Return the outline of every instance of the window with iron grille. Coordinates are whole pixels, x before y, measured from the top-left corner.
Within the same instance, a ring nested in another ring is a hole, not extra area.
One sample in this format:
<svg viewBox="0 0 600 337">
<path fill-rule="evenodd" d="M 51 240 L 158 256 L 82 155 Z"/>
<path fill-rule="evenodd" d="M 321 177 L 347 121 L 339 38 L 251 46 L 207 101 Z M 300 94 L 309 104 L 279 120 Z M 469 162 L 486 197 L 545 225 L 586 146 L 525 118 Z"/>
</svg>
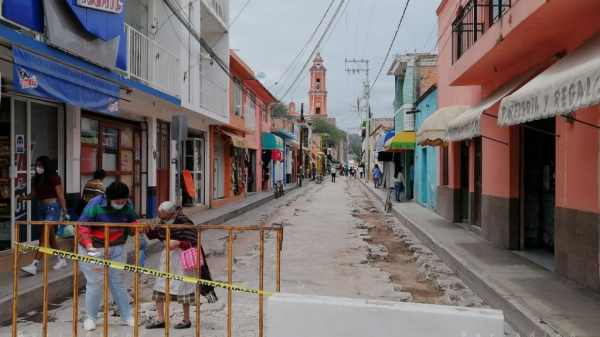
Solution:
<svg viewBox="0 0 600 337">
<path fill-rule="evenodd" d="M 491 26 L 497 22 L 507 13 L 511 6 L 511 0 L 470 0 L 462 6 L 456 18 L 452 24 L 453 56 L 453 63 L 457 61 L 461 56 L 465 54 L 467 50 L 475 44 L 487 30 Z"/>
</svg>

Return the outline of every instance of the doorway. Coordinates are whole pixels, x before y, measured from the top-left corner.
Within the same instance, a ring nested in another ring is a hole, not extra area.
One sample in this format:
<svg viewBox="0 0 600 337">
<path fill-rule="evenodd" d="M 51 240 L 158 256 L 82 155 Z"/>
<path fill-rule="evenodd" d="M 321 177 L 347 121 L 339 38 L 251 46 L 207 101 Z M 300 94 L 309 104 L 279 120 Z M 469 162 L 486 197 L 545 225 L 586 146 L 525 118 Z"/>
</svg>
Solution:
<svg viewBox="0 0 600 337">
<path fill-rule="evenodd" d="M 37 216 L 37 199 L 30 202 L 15 203 L 16 197 L 31 192 L 31 182 L 34 176 L 33 168 L 37 157 L 44 155 L 50 157 L 65 187 L 66 179 L 64 172 L 64 112 L 59 105 L 19 96 L 2 95 L 0 102 L 0 250 L 11 249 L 14 243 L 14 228 L 12 224 L 16 221 L 24 221 L 39 220 Z M 39 239 L 40 226 L 21 226 L 19 242 L 31 242 Z"/>
<path fill-rule="evenodd" d="M 157 145 L 158 151 L 156 186 L 156 193 L 157 207 L 163 202 L 169 200 L 170 188 L 170 169 L 171 165 L 170 158 L 171 158 L 170 153 L 171 142 L 170 137 L 170 130 L 169 123 L 161 121 L 157 121 Z"/>
<path fill-rule="evenodd" d="M 470 162 L 470 157 L 469 144 L 465 141 L 461 142 L 460 157 L 461 157 L 460 166 L 461 173 L 460 174 L 460 219 L 462 223 L 467 224 L 469 223 L 469 190 L 470 178 L 469 174 Z"/>
<path fill-rule="evenodd" d="M 471 225 L 481 228 L 481 222 L 482 188 L 482 137 L 477 137 L 473 139 L 474 153 L 474 188 L 472 218 Z"/>
<path fill-rule="evenodd" d="M 522 179 L 523 205 L 524 215 L 522 219 L 522 241 L 524 250 L 542 250 L 554 254 L 554 226 L 555 192 L 555 168 L 556 144 L 555 137 L 556 125 L 555 119 L 543 119 L 525 124 L 528 128 L 522 128 L 521 149 L 523 154 L 521 163 Z"/>
<path fill-rule="evenodd" d="M 427 164 L 427 150 L 426 148 L 422 148 L 421 159 L 421 171 L 420 192 L 420 196 L 419 201 L 421 204 L 428 205 L 428 188 L 427 169 L 428 171 Z"/>
<path fill-rule="evenodd" d="M 256 191 L 256 150 L 249 149 L 249 161 L 246 166 L 248 171 L 248 183 L 247 181 L 248 186 L 247 189 L 249 193 L 257 192 Z"/>
</svg>

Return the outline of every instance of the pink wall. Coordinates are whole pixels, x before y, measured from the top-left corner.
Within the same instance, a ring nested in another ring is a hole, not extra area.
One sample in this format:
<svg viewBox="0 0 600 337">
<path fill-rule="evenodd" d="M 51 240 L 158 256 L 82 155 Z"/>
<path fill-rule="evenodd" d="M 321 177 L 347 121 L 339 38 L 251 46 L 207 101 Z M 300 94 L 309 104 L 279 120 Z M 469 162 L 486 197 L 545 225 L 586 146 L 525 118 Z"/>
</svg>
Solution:
<svg viewBox="0 0 600 337">
<path fill-rule="evenodd" d="M 567 124 L 559 116 L 556 120 L 556 132 L 561 136 L 557 138 L 556 173 L 556 206 L 596 213 L 600 212 L 598 196 L 599 162 L 599 148 L 600 132 L 596 128 L 579 123 Z M 589 108 L 580 110 L 575 113 L 575 118 L 599 126 L 600 106 L 597 105 Z"/>
</svg>

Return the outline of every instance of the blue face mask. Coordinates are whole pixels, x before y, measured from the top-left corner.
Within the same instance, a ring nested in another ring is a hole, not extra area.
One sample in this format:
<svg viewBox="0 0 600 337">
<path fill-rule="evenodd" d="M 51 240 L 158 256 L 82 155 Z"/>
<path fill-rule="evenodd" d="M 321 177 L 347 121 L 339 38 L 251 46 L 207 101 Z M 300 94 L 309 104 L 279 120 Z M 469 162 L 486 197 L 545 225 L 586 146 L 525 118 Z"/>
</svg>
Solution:
<svg viewBox="0 0 600 337">
<path fill-rule="evenodd" d="M 173 224 L 175 220 L 175 219 L 172 220 L 163 222 L 166 224 Z"/>
<path fill-rule="evenodd" d="M 126 204 L 120 205 L 116 204 L 111 202 L 111 206 L 116 210 L 121 210 L 125 205 Z"/>
</svg>

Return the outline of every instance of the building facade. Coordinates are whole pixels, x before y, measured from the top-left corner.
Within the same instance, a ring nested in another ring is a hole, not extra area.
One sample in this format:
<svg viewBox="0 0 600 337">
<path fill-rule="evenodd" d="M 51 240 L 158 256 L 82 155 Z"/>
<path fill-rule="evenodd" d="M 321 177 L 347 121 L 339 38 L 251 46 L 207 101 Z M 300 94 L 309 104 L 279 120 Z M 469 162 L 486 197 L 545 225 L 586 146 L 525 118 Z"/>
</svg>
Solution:
<svg viewBox="0 0 600 337">
<path fill-rule="evenodd" d="M 100 167 L 107 171 L 106 185 L 118 179 L 129 186 L 136 213 L 141 217 L 154 218 L 156 214 L 157 205 L 166 200 L 176 200 L 176 173 L 179 166 L 193 172 L 194 199 L 185 201 L 194 206 L 211 204 L 206 172 L 211 170 L 205 154 L 211 148 L 209 136 L 210 125 L 228 124 L 228 59 L 229 43 L 228 0 L 180 4 L 175 1 L 144 0 L 128 2 L 114 1 L 114 8 L 84 6 L 72 1 L 7 0 L 3 2 L 0 31 L 3 53 L 8 58 L 0 62 L 3 86 L 0 141 L 3 158 L 0 162 L 2 177 L 2 233 L 0 239 L 3 248 L 11 248 L 13 221 L 36 219 L 35 202 L 16 204 L 16 197 L 31 191 L 30 183 L 36 158 L 42 155 L 51 157 L 61 176 L 69 210 L 76 205 L 86 180 Z M 171 118 L 177 114 L 188 118 L 188 140 L 180 145 L 171 140 Z M 36 229 L 21 230 L 23 242 L 37 239 Z M 180 6 L 185 6 L 186 13 L 181 13 Z"/>
<path fill-rule="evenodd" d="M 534 261 L 595 292 L 600 292 L 599 271 L 598 216 L 600 209 L 598 195 L 598 129 L 599 119 L 596 95 L 598 71 L 600 22 L 588 14 L 600 10 L 599 2 L 540 1 L 496 2 L 481 4 L 475 1 L 448 0 L 441 2 L 438 12 L 439 41 L 450 41 L 447 48 L 440 51 L 439 60 L 438 106 L 470 105 L 469 109 L 447 125 L 446 137 L 450 143 L 446 160 L 441 160 L 438 172 L 438 213 L 455 222 L 466 222 L 470 230 L 506 249 L 524 251 L 536 257 Z M 554 29 L 560 20 L 562 29 Z M 467 28 L 480 27 L 473 33 Z"/>
<path fill-rule="evenodd" d="M 438 147 L 424 146 L 417 144 L 415 149 L 414 170 L 414 187 L 415 201 L 431 210 L 435 211 L 437 204 L 437 167 Z M 416 102 L 416 110 L 418 111 L 415 115 L 415 123 L 416 131 L 420 129 L 426 119 L 432 115 L 437 109 L 437 87 L 433 84 Z"/>
</svg>

